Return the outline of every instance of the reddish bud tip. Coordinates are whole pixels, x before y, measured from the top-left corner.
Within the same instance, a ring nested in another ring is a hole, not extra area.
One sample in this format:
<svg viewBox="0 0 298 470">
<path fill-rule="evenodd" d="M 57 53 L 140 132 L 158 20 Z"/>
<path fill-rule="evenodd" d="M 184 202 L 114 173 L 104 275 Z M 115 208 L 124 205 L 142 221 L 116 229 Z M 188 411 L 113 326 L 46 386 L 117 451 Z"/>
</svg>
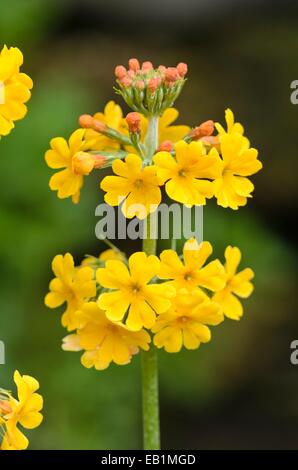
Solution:
<svg viewBox="0 0 298 470">
<path fill-rule="evenodd" d="M 93 119 L 93 125 L 92 127 L 95 131 L 103 133 L 107 131 L 107 125 L 101 121 L 97 120 L 98 119 Z"/>
<path fill-rule="evenodd" d="M 127 76 L 123 77 L 120 81 L 120 82 L 122 86 L 127 87 L 131 86 L 132 82 L 131 78 Z"/>
<path fill-rule="evenodd" d="M 178 72 L 177 68 L 173 67 L 168 67 L 165 72 L 165 76 L 166 82 L 171 83 L 175 82 L 176 81 L 180 78 L 180 76 Z"/>
<path fill-rule="evenodd" d="M 165 151 L 170 152 L 172 151 L 174 147 L 173 148 L 173 144 L 170 140 L 167 140 L 163 141 L 160 145 L 158 149 L 158 151 Z"/>
<path fill-rule="evenodd" d="M 0 403 L 0 411 L 4 413 L 2 414 L 8 414 L 12 412 L 12 408 L 11 405 L 8 400 L 1 400 Z"/>
<path fill-rule="evenodd" d="M 163 65 L 159 65 L 158 70 L 160 73 L 164 74 L 166 71 L 166 67 Z"/>
<path fill-rule="evenodd" d="M 135 112 L 129 112 L 126 117 L 126 121 L 128 125 L 129 131 L 131 133 L 139 133 L 141 130 L 141 117 L 139 113 Z"/>
<path fill-rule="evenodd" d="M 129 66 L 130 70 L 135 71 L 133 72 L 137 72 L 140 68 L 140 65 L 138 60 L 135 58 L 131 58 L 129 61 Z"/>
<path fill-rule="evenodd" d="M 94 169 L 99 169 L 103 167 L 107 160 L 107 159 L 104 155 L 96 154 L 94 156 L 93 154 L 94 165 Z"/>
<path fill-rule="evenodd" d="M 131 70 L 130 69 L 127 73 L 127 76 L 133 79 L 135 76 L 135 71 Z"/>
<path fill-rule="evenodd" d="M 148 89 L 152 92 L 156 91 L 156 90 L 160 85 L 161 81 L 160 77 L 156 77 L 151 79 L 148 81 Z"/>
<path fill-rule="evenodd" d="M 220 149 L 220 145 L 219 136 L 206 136 L 204 137 L 203 137 L 199 140 L 201 141 L 206 145 L 211 147 L 215 147 L 218 151 Z"/>
<path fill-rule="evenodd" d="M 119 65 L 117 66 L 116 66 L 115 70 L 115 74 L 116 78 L 120 80 L 124 77 L 125 77 L 127 72 L 124 66 L 120 65 Z"/>
<path fill-rule="evenodd" d="M 140 90 L 143 90 L 145 88 L 145 84 L 143 80 L 137 80 L 135 83 L 136 88 Z"/>
<path fill-rule="evenodd" d="M 212 120 L 208 120 L 208 121 L 202 123 L 200 126 L 196 127 L 190 131 L 190 134 L 189 134 L 193 140 L 197 140 L 203 137 L 210 136 L 211 136 L 214 130 L 214 123 Z"/>
<path fill-rule="evenodd" d="M 84 114 L 79 117 L 79 123 L 82 128 L 92 128 L 93 126 L 93 120 L 94 120 L 92 116 L 88 114 Z"/>
<path fill-rule="evenodd" d="M 177 66 L 177 70 L 180 76 L 180 77 L 185 78 L 183 77 L 187 74 L 188 68 L 187 64 L 180 62 Z"/>
<path fill-rule="evenodd" d="M 150 61 L 146 61 L 142 63 L 142 71 L 149 71 L 153 69 L 153 66 L 151 62 Z"/>
</svg>

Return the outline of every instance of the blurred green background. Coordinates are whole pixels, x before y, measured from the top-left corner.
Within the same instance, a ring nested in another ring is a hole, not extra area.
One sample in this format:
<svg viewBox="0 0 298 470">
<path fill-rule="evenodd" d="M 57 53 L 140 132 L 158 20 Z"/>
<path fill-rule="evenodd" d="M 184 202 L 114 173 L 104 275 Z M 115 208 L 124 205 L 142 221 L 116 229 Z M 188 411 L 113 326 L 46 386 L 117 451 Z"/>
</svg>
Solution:
<svg viewBox="0 0 298 470">
<path fill-rule="evenodd" d="M 139 356 L 135 358 L 130 366 L 109 368 L 105 373 L 85 369 L 79 364 L 79 354 L 63 352 L 60 346 L 64 331 L 60 324 L 60 313 L 44 308 L 43 298 L 52 275 L 50 265 L 53 256 L 70 250 L 78 261 L 87 253 L 97 254 L 104 248 L 95 237 L 95 208 L 102 198 L 98 186 L 98 174 L 87 179 L 80 204 L 74 207 L 69 200 L 61 201 L 47 188 L 51 171 L 45 165 L 43 156 L 51 136 L 66 136 L 77 127 L 78 115 L 102 110 L 106 100 L 113 99 L 122 104 L 112 91 L 114 66 L 132 57 L 170 65 L 183 61 L 189 64 L 189 81 L 177 105 L 181 113 L 179 122 L 194 125 L 208 119 L 223 121 L 224 108 L 230 106 L 244 126 L 264 165 L 264 170 L 253 178 L 256 188 L 253 198 L 246 207 L 236 212 L 218 207 L 211 201 L 204 211 L 204 238 L 214 243 L 216 255 L 222 257 L 226 244 L 237 244 L 243 252 L 243 266 L 251 266 L 256 272 L 254 296 L 245 303 L 245 315 L 240 322 L 227 321 L 213 331 L 213 341 L 194 352 L 184 352 L 173 355 L 160 352 L 160 379 L 162 444 L 165 449 L 202 448 L 297 448 L 298 420 L 298 367 L 290 364 L 290 342 L 298 337 L 298 325 L 295 298 L 297 283 L 294 214 L 297 208 L 297 143 L 298 107 L 290 103 L 290 83 L 297 78 L 298 12 L 294 2 L 280 1 L 236 2 L 232 0 L 217 2 L 176 1 L 124 2 L 116 1 L 0 0 L 0 44 L 19 46 L 25 54 L 24 70 L 34 78 L 34 88 L 26 119 L 18 123 L 14 131 L 0 142 L 1 165 L 0 178 L 0 338 L 6 344 L 6 365 L 0 366 L 1 386 L 12 387 L 11 376 L 15 368 L 39 378 L 45 401 L 43 426 L 29 433 L 32 449 L 131 449 L 141 447 L 140 370 Z M 133 247 L 122 243 L 119 248 L 132 252 Z"/>
</svg>

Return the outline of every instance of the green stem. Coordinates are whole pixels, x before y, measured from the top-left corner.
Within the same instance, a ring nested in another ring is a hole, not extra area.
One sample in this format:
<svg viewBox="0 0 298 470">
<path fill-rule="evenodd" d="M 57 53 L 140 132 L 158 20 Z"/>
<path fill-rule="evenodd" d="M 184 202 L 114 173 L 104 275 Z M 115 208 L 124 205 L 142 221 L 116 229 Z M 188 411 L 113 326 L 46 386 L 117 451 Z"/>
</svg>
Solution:
<svg viewBox="0 0 298 470">
<path fill-rule="evenodd" d="M 153 156 L 157 149 L 158 145 L 158 127 L 159 117 L 157 116 L 151 116 L 148 121 L 148 130 L 146 138 L 146 155 L 148 160 L 151 161 Z"/>
<path fill-rule="evenodd" d="M 151 344 L 150 350 L 146 352 L 142 350 L 141 355 L 142 379 L 142 399 L 143 421 L 143 438 L 145 450 L 160 450 L 160 444 L 159 406 L 158 379 L 158 374 L 157 351 L 153 344 Z M 148 160 L 151 160 L 154 153 L 158 145 L 158 118 L 153 116 L 149 120 L 148 134 L 146 140 L 146 153 Z M 148 255 L 154 255 L 156 252 L 156 239 L 150 237 L 150 233 L 154 233 L 155 225 L 157 221 L 157 213 L 147 216 L 146 236 L 143 241 L 143 251 Z"/>
</svg>

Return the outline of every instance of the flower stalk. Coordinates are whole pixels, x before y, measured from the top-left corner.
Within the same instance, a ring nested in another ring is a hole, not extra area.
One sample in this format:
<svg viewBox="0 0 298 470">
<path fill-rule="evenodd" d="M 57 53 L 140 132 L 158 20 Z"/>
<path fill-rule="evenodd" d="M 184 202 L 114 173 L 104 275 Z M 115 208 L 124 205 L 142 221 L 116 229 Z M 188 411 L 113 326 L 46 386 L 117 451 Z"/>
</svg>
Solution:
<svg viewBox="0 0 298 470">
<path fill-rule="evenodd" d="M 242 253 L 238 247 L 228 246 L 225 251 L 225 265 L 218 258 L 208 261 L 213 249 L 211 243 L 190 238 L 180 250 L 175 239 L 171 241 L 171 249 L 166 249 L 156 256 L 158 233 L 158 206 L 163 202 L 163 188 L 169 198 L 188 207 L 205 205 L 208 199 L 215 197 L 219 206 L 236 210 L 246 204 L 254 188 L 248 177 L 258 172 L 262 167 L 257 150 L 251 146 L 242 125 L 236 122 L 232 110 L 226 109 L 226 127 L 209 119 L 194 128 L 184 125 L 170 125 L 178 118 L 178 111 L 172 107 L 186 81 L 187 65 L 181 62 L 175 67 L 160 66 L 155 69 L 150 61 L 141 63 L 133 57 L 128 63 L 129 69 L 119 64 L 114 71 L 118 86 L 116 90 L 131 108 L 124 121 L 121 107 L 111 100 L 105 107 L 103 112 L 80 116 L 80 127 L 66 140 L 60 137 L 52 139 L 45 156 L 48 167 L 60 170 L 51 176 L 49 186 L 62 199 L 70 197 L 78 204 L 84 180 L 93 170 L 111 166 L 113 173 L 102 178 L 99 186 L 105 193 L 105 202 L 113 207 L 120 205 L 123 215 L 128 219 L 136 218 L 146 222 L 143 250 L 135 252 L 128 258 L 108 240 L 104 240 L 109 248 L 96 257 L 88 256 L 76 267 L 71 253 L 55 256 L 52 266 L 55 277 L 45 298 L 45 304 L 52 309 L 67 304 L 61 320 L 63 326 L 70 332 L 63 340 L 62 348 L 66 351 L 82 351 L 81 362 L 84 367 L 103 371 L 113 363 L 122 366 L 129 364 L 136 353 L 141 353 L 144 450 L 160 450 L 160 444 L 157 349 L 163 348 L 167 353 L 178 353 L 182 348 L 194 350 L 211 340 L 211 327 L 221 324 L 225 319 L 239 320 L 244 313 L 240 299 L 249 297 L 253 290 L 254 272 L 249 268 L 238 271 Z"/>
<path fill-rule="evenodd" d="M 141 351 L 142 383 L 142 401 L 143 423 L 143 442 L 144 450 L 160 450 L 160 444 L 159 404 L 158 377 L 158 368 L 157 351 L 152 342 L 149 351 Z M 158 145 L 158 117 L 153 116 L 149 119 L 148 126 L 148 132 L 146 140 L 146 154 L 148 159 L 151 159 Z M 157 222 L 156 212 L 147 217 L 146 232 L 146 236 L 143 241 L 143 251 L 148 255 L 155 255 L 156 251 L 156 238 L 151 237 L 155 230 L 154 224 Z"/>
</svg>

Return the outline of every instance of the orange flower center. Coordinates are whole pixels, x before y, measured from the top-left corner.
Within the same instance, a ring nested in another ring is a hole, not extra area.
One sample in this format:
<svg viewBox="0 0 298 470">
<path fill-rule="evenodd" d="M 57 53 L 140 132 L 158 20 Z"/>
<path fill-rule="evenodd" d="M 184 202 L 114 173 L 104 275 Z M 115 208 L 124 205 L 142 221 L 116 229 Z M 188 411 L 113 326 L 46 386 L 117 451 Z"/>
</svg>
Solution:
<svg viewBox="0 0 298 470">
<path fill-rule="evenodd" d="M 139 178 L 135 180 L 134 185 L 136 189 L 140 189 L 143 185 L 144 182 L 143 181 L 141 178 Z"/>
<path fill-rule="evenodd" d="M 184 326 L 188 321 L 189 320 L 187 316 L 184 315 L 180 317 L 179 316 L 178 321 L 177 319 L 179 325 Z"/>
<path fill-rule="evenodd" d="M 130 290 L 132 294 L 136 295 L 140 293 L 142 289 L 141 285 L 140 285 L 137 283 L 133 282 L 130 286 Z"/>
<path fill-rule="evenodd" d="M 185 273 L 184 276 L 184 280 L 187 281 L 192 281 L 194 279 L 193 274 L 193 273 L 189 271 Z"/>
</svg>

